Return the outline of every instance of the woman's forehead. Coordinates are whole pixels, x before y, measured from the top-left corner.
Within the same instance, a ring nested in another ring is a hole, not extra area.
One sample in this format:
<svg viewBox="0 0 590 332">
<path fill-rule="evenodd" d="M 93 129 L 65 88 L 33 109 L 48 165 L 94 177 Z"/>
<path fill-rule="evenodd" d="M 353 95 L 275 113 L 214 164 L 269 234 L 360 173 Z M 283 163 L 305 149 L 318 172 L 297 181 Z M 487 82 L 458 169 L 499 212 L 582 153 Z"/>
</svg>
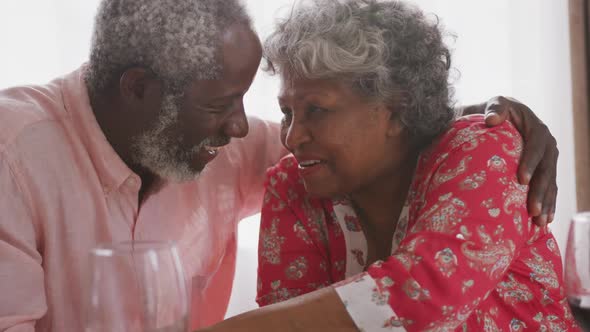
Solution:
<svg viewBox="0 0 590 332">
<path fill-rule="evenodd" d="M 282 78 L 281 80 L 280 97 L 287 98 L 298 98 L 310 95 L 315 95 L 327 97 L 332 95 L 346 93 L 350 91 L 350 88 L 346 85 L 336 80 L 328 79 L 312 79 L 296 78 L 288 79 Z"/>
<path fill-rule="evenodd" d="M 280 103 L 293 103 L 303 101 L 307 101 L 320 100 L 324 103 L 343 104 L 371 104 L 376 101 L 365 96 L 359 91 L 353 88 L 350 83 L 344 80 L 332 79 L 292 79 L 288 80 L 282 80 L 281 88 L 279 92 L 278 99 Z"/>
</svg>

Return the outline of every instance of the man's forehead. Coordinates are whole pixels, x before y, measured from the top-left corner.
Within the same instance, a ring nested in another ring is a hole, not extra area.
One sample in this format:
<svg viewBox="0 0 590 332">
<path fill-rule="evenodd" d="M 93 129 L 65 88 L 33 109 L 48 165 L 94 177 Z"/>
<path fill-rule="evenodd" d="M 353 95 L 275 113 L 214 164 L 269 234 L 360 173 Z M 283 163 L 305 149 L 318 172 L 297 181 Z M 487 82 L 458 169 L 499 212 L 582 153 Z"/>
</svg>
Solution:
<svg viewBox="0 0 590 332">
<path fill-rule="evenodd" d="M 258 67 L 262 56 L 262 47 L 259 38 L 248 25 L 242 24 L 233 24 L 224 31 L 222 39 L 221 49 L 222 65 L 222 71 L 226 76 L 233 74 L 237 75 L 245 71 L 251 71 L 253 66 Z"/>
<path fill-rule="evenodd" d="M 197 80 L 191 83 L 188 88 L 187 95 L 192 102 L 201 104 L 215 101 L 231 99 L 242 96 L 244 92 L 242 86 L 231 81 L 222 78 L 217 80 Z"/>
</svg>

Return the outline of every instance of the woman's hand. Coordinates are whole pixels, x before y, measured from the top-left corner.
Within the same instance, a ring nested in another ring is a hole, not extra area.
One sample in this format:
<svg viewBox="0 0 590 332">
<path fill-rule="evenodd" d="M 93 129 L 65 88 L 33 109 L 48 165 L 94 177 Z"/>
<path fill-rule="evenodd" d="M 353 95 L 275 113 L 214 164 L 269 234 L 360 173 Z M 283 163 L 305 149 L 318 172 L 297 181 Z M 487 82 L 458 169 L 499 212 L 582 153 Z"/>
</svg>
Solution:
<svg viewBox="0 0 590 332">
<path fill-rule="evenodd" d="M 534 114 L 530 108 L 513 98 L 499 96 L 491 99 L 487 103 L 465 107 L 462 115 L 475 114 L 485 114 L 485 121 L 488 126 L 496 126 L 509 119 L 521 134 L 524 141 L 524 147 L 518 171 L 518 176 L 520 183 L 530 186 L 528 197 L 528 210 L 535 223 L 542 226 L 553 221 L 554 217 L 557 193 L 556 174 L 557 161 L 559 152 L 555 138 L 551 134 L 547 126 Z"/>
</svg>

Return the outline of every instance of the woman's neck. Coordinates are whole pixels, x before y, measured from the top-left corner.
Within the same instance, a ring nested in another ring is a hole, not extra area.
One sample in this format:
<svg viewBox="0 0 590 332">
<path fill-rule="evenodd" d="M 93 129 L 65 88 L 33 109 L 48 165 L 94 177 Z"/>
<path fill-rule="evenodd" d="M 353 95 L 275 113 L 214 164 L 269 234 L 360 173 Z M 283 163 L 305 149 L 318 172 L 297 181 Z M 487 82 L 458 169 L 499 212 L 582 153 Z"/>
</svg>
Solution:
<svg viewBox="0 0 590 332">
<path fill-rule="evenodd" d="M 392 249 L 392 240 L 396 230 L 399 217 L 402 211 L 412 180 L 417 160 L 417 154 L 415 158 L 408 158 L 404 159 L 405 162 L 387 175 L 380 178 L 371 185 L 351 195 L 352 203 L 361 222 L 361 226 L 366 238 L 367 246 L 367 264 L 371 264 L 377 260 L 384 260 L 391 255 Z"/>
<path fill-rule="evenodd" d="M 351 194 L 351 198 L 355 207 L 361 215 L 359 217 L 378 233 L 383 232 L 393 233 L 395 229 L 398 219 L 406 199 L 412 180 L 418 158 L 418 152 L 410 158 L 405 158 L 404 163 L 397 167 L 387 174 L 377 179 L 370 185 L 364 187 L 360 190 Z"/>
</svg>

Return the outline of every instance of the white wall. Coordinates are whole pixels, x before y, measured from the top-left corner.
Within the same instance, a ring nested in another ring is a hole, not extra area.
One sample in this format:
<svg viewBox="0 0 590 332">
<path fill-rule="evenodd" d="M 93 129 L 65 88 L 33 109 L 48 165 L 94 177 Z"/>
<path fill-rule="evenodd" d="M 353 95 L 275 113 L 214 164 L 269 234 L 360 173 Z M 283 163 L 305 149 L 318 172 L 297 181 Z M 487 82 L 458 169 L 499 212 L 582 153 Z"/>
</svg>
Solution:
<svg viewBox="0 0 590 332">
<path fill-rule="evenodd" d="M 70 0 L 5 0 L 0 2 L 0 89 L 20 84 L 43 83 L 75 69 L 87 58 L 90 42 L 91 31 L 94 15 L 98 2 L 97 0 L 86 0 L 82 1 Z"/>
<path fill-rule="evenodd" d="M 452 47 L 454 51 L 454 65 L 460 72 L 456 84 L 456 98 L 463 103 L 481 102 L 494 95 L 502 94 L 516 97 L 527 103 L 548 125 L 558 140 L 560 151 L 558 183 L 560 188 L 556 222 L 552 227 L 563 252 L 569 218 L 575 211 L 575 182 L 573 160 L 573 143 L 567 0 L 415 0 L 425 11 L 437 13 L 447 28 L 458 36 Z M 0 88 L 27 83 L 43 83 L 56 76 L 74 69 L 87 58 L 93 15 L 99 0 L 0 0 Z M 237 278 L 228 315 L 232 315 L 254 307 L 257 230 L 256 217 L 240 225 L 240 235 Z M 246 99 L 247 113 L 278 121 L 280 117 L 275 98 L 278 88 L 275 79 L 259 73 Z M 293 0 L 246 0 L 258 30 L 263 37 L 270 31 L 278 8 L 285 14 Z"/>
</svg>

